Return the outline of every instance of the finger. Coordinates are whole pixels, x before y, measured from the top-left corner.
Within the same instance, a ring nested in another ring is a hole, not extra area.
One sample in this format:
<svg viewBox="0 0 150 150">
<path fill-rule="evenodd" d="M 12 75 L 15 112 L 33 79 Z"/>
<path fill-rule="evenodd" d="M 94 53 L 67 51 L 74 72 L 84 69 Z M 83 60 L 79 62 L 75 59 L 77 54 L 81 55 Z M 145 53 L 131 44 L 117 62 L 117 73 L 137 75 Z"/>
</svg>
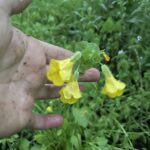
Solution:
<svg viewBox="0 0 150 150">
<path fill-rule="evenodd" d="M 63 117 L 59 115 L 37 115 L 33 114 L 31 120 L 28 125 L 27 127 L 33 129 L 41 129 L 39 130 L 45 129 L 59 127 L 61 124 L 62 126 L 63 121 Z"/>
<path fill-rule="evenodd" d="M 47 63 L 48 64 L 49 64 L 49 60 L 54 59 L 58 59 L 59 60 L 67 58 L 71 56 L 72 54 L 72 52 L 63 48 L 53 45 L 46 43 L 42 41 L 41 42 L 43 46 L 43 48 L 45 52 Z"/>
<path fill-rule="evenodd" d="M 17 4 L 14 3 L 12 10 L 12 15 L 15 14 L 19 13 L 25 9 L 31 2 L 33 0 L 20 0 L 20 2 L 15 3 Z"/>
<path fill-rule="evenodd" d="M 81 82 L 93 82 L 98 81 L 100 77 L 100 73 L 99 70 L 98 70 L 95 68 L 91 68 L 87 70 L 82 74 L 80 74 L 79 79 L 78 81 Z M 48 71 L 49 70 L 49 66 L 47 64 L 46 70 Z M 49 81 L 46 79 L 48 84 L 51 83 L 53 82 Z"/>
<path fill-rule="evenodd" d="M 48 84 L 40 90 L 36 97 L 37 100 L 40 100 L 38 99 L 43 100 L 53 98 L 59 98 L 60 96 L 59 92 L 62 88 L 62 87 L 66 86 L 64 85 L 60 87 L 57 87 L 57 86 L 50 84 Z M 82 92 L 84 89 L 83 85 L 79 84 L 79 87 Z"/>
<path fill-rule="evenodd" d="M 80 74 L 79 79 L 80 82 L 93 82 L 98 81 L 100 77 L 100 73 L 99 70 L 98 70 L 95 68 L 91 68 L 87 70 L 82 74 Z"/>
<path fill-rule="evenodd" d="M 60 89 L 64 86 L 58 87 L 56 86 L 51 84 L 47 84 L 49 85 L 46 85 L 40 89 L 40 90 L 36 96 L 37 101 L 39 99 L 43 99 L 41 100 L 45 99 L 56 98 L 60 97 L 59 93 Z"/>
</svg>

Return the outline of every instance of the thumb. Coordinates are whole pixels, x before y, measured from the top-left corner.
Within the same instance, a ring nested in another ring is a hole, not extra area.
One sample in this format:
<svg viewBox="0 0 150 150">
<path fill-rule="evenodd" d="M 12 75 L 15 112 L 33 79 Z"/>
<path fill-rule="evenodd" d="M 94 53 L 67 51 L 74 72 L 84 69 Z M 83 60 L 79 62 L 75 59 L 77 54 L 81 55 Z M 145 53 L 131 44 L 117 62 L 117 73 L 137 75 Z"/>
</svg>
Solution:
<svg viewBox="0 0 150 150">
<path fill-rule="evenodd" d="M 33 129 L 41 129 L 39 130 L 45 129 L 59 127 L 61 124 L 62 126 L 63 121 L 63 117 L 59 115 L 37 115 L 33 114 L 31 120 L 28 125 L 27 127 Z"/>
<path fill-rule="evenodd" d="M 21 0 L 17 3 L 14 3 L 13 7 L 12 5 L 12 10 L 11 14 L 13 15 L 14 14 L 20 13 L 22 11 L 30 4 L 32 0 Z"/>
</svg>

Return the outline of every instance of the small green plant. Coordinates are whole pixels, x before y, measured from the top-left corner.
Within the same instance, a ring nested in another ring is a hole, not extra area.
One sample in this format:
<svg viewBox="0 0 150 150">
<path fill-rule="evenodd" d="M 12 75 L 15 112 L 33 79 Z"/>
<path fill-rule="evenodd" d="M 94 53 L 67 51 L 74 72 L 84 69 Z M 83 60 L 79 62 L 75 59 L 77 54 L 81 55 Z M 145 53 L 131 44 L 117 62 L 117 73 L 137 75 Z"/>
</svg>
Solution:
<svg viewBox="0 0 150 150">
<path fill-rule="evenodd" d="M 105 62 L 111 69 L 115 77 L 126 83 L 126 89 L 124 95 L 113 100 L 110 98 L 101 94 L 100 91 L 104 81 L 103 75 L 98 83 L 84 83 L 85 89 L 83 98 L 77 103 L 72 106 L 61 104 L 58 100 L 47 102 L 37 102 L 33 111 L 46 113 L 45 110 L 49 105 L 53 108 L 53 112 L 62 114 L 65 118 L 63 126 L 57 129 L 52 129 L 45 131 L 36 131 L 36 132 L 25 130 L 18 134 L 8 139 L 0 140 L 0 149 L 3 150 L 22 150 L 26 149 L 37 150 L 150 150 L 150 114 L 149 116 L 150 108 L 150 83 L 150 61 L 150 37 L 149 39 L 150 31 L 150 9 L 149 0 L 112 0 L 89 0 L 85 1 L 81 0 L 50 0 L 52 1 L 44 0 L 40 1 L 34 0 L 31 6 L 22 13 L 12 18 L 12 23 L 27 34 L 51 43 L 74 51 L 81 51 L 84 57 L 81 62 L 83 65 L 81 71 L 83 71 L 91 66 L 93 66 L 101 70 L 100 61 L 98 55 L 100 51 L 105 49 L 105 52 L 111 57 L 110 62 Z"/>
</svg>

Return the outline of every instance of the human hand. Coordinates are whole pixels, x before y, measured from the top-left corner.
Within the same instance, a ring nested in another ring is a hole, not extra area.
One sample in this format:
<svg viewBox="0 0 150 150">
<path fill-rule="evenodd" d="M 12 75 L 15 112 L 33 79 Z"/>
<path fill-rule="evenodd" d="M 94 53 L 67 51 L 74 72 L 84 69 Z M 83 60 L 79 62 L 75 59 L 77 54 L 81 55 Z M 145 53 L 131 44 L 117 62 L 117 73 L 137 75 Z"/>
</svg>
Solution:
<svg viewBox="0 0 150 150">
<path fill-rule="evenodd" d="M 57 87 L 48 82 L 46 78 L 46 74 L 49 61 L 53 58 L 56 59 L 65 59 L 73 54 L 69 51 L 64 49 L 41 41 L 34 38 L 26 36 L 26 35 L 17 29 L 11 26 L 9 22 L 9 16 L 22 10 L 29 4 L 30 0 L 24 0 L 20 2 L 16 0 L 12 0 L 8 2 L 4 0 L 0 0 L 0 49 L 0 106 L 0 137 L 8 136 L 18 132 L 19 131 L 24 128 L 39 129 L 45 129 L 59 126 L 62 124 L 63 120 L 62 116 L 58 115 L 41 115 L 33 114 L 32 111 L 33 104 L 35 100 L 43 99 L 47 99 L 59 97 L 58 91 L 60 90 L 60 87 Z M 99 71 L 93 68 L 87 70 L 84 74 L 80 75 L 79 81 L 97 81 L 99 78 Z"/>
</svg>

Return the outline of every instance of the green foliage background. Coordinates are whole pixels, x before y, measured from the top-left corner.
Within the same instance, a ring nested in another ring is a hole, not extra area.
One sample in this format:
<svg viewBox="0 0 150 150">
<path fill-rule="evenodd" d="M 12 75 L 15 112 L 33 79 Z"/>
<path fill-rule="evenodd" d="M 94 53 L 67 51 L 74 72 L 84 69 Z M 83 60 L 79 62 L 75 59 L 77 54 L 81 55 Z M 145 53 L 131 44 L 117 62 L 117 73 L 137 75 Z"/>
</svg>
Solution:
<svg viewBox="0 0 150 150">
<path fill-rule="evenodd" d="M 45 131 L 35 131 L 23 130 L 22 132 L 7 139 L 0 140 L 0 149 L 4 150 L 87 150 L 149 150 L 150 148 L 150 9 L 149 0 L 64 0 L 34 0 L 31 6 L 22 13 L 12 18 L 12 23 L 27 34 L 56 45 L 75 51 L 82 45 L 82 41 L 86 41 L 92 43 L 101 49 L 105 49 L 111 58 L 111 62 L 108 64 L 117 78 L 123 81 L 128 85 L 123 96 L 113 99 L 100 95 L 100 89 L 103 84 L 103 76 L 98 83 L 85 84 L 86 88 L 84 95 L 80 102 L 72 106 L 64 105 L 57 100 L 44 102 L 37 102 L 35 105 L 34 111 L 41 113 L 45 113 L 45 109 L 49 105 L 53 107 L 55 113 L 59 113 L 63 115 L 65 119 L 63 126 L 57 129 L 53 129 Z M 100 71 L 100 66 L 94 63 L 94 61 L 90 61 L 91 65 L 97 67 Z"/>
</svg>

